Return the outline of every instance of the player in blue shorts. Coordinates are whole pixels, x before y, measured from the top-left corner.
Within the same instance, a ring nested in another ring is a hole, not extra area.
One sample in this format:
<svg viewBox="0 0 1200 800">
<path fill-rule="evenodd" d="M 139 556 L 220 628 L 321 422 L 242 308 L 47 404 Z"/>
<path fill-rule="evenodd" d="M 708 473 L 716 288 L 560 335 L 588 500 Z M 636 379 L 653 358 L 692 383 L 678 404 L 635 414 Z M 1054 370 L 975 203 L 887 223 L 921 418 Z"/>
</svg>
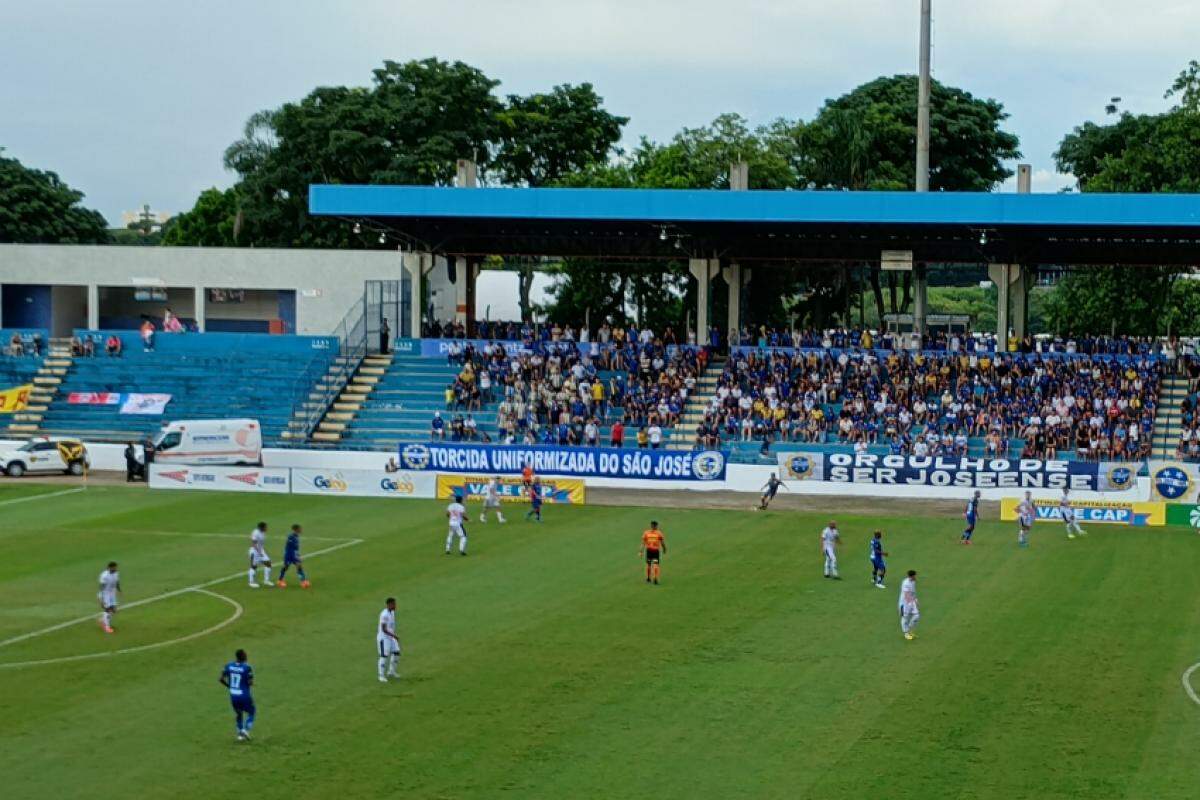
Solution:
<svg viewBox="0 0 1200 800">
<path fill-rule="evenodd" d="M 783 487 L 783 481 L 777 478 L 776 473 L 771 473 L 769 480 L 761 489 L 760 505 L 756 510 L 766 510 L 770 502 L 776 495 L 780 487 Z"/>
<path fill-rule="evenodd" d="M 238 741 L 249 741 L 250 731 L 255 721 L 256 709 L 251 692 L 254 677 L 252 668 L 247 662 L 247 656 L 244 650 L 240 649 L 235 652 L 235 660 L 226 664 L 218 681 L 228 689 L 230 701 L 236 715 L 237 737 Z"/>
<path fill-rule="evenodd" d="M 976 490 L 973 496 L 968 502 L 964 514 L 965 523 L 965 528 L 962 534 L 961 543 L 965 545 L 969 545 L 976 525 L 978 514 L 978 508 L 981 497 L 981 492 Z"/>
<path fill-rule="evenodd" d="M 870 541 L 870 549 L 869 556 L 872 567 L 872 582 L 878 588 L 887 588 L 884 584 L 884 580 L 886 573 L 886 565 L 884 558 L 888 555 L 882 548 L 882 531 L 876 530 L 873 537 Z"/>
<path fill-rule="evenodd" d="M 532 517 L 539 523 L 542 521 L 541 512 L 543 501 L 543 488 L 539 479 L 535 477 L 528 490 L 531 506 L 530 511 L 524 516 L 527 521 Z"/>
<path fill-rule="evenodd" d="M 296 524 L 291 526 L 291 531 L 288 536 L 285 545 L 284 562 L 276 585 L 280 588 L 286 588 L 285 576 L 289 566 L 294 565 L 300 580 L 301 588 L 310 588 L 311 584 L 308 580 L 302 564 L 302 559 L 300 553 L 300 544 L 301 526 Z"/>
</svg>

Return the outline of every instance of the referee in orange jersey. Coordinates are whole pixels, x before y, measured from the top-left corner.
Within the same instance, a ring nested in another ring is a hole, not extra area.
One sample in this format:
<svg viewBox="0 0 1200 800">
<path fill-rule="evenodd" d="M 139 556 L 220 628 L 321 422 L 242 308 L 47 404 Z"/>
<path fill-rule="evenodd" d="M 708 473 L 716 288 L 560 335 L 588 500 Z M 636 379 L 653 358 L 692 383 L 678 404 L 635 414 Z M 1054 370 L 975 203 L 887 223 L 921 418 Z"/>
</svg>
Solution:
<svg viewBox="0 0 1200 800">
<path fill-rule="evenodd" d="M 658 528 L 658 521 L 651 521 L 650 528 L 643 532 L 641 546 L 639 550 L 639 556 L 644 554 L 646 565 L 646 582 L 658 584 L 661 568 L 661 558 L 666 552 L 666 545 L 664 533 Z"/>
</svg>

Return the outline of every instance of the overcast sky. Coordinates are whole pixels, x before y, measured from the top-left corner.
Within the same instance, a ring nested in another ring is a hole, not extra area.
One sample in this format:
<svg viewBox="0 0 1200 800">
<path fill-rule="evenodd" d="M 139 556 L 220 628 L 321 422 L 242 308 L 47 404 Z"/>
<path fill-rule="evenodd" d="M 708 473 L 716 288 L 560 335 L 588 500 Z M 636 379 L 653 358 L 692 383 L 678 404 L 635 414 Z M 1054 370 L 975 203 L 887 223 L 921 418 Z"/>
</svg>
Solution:
<svg viewBox="0 0 1200 800">
<path fill-rule="evenodd" d="M 810 118 L 823 101 L 881 74 L 915 72 L 919 0 L 858 0 L 854 2 L 729 0 L 357 0 L 341 3 L 330 0 L 139 0 L 0 0 L 0 148 L 28 165 L 56 171 L 112 221 L 143 203 L 164 211 L 187 210 L 203 188 L 231 184 L 220 157 L 251 113 L 301 97 L 317 85 L 365 85 L 380 62 L 434 56 L 471 63 L 502 82 L 499 93 L 525 93 L 565 82 L 593 82 L 611 111 L 628 116 L 627 144 L 644 134 L 658 140 L 732 110 L 759 124 L 780 116 Z M 1070 180 L 1054 174 L 1051 154 L 1062 135 L 1083 120 L 1100 118 L 1109 96 L 1121 96 L 1123 109 L 1148 113 L 1166 108 L 1162 93 L 1189 58 L 1200 57 L 1200 4 L 1192 0 L 934 0 L 934 77 L 1004 103 L 1026 159 L 1035 166 L 1035 191 L 1055 191 Z"/>
</svg>

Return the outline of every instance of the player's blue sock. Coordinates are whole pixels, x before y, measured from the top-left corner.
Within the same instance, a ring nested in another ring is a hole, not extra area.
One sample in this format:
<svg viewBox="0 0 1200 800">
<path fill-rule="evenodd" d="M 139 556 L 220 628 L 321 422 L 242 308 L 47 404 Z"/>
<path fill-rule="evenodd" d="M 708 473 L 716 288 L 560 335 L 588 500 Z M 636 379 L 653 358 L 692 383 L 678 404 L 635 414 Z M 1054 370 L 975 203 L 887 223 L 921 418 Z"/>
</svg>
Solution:
<svg viewBox="0 0 1200 800">
<path fill-rule="evenodd" d="M 297 566 L 297 570 L 299 577 L 301 581 L 307 581 L 306 574 L 302 567 Z"/>
<path fill-rule="evenodd" d="M 236 713 L 236 730 L 240 733 L 244 731 L 243 724 L 243 712 L 239 710 Z"/>
<path fill-rule="evenodd" d="M 289 565 L 286 562 L 282 567 L 280 571 L 278 580 L 283 581 Z"/>
<path fill-rule="evenodd" d="M 244 730 L 248 733 L 252 729 L 255 719 L 255 713 L 250 711 L 247 715 L 246 722 Z"/>
</svg>

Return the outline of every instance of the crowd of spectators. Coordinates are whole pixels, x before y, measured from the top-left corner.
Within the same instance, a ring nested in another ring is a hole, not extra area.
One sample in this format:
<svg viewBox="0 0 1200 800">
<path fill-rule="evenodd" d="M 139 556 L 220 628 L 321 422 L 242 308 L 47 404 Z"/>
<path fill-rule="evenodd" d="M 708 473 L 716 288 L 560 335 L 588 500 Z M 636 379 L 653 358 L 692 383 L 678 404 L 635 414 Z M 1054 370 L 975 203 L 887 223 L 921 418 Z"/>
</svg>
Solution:
<svg viewBox="0 0 1200 800">
<path fill-rule="evenodd" d="M 1054 458 L 1069 451 L 1084 459 L 1130 459 L 1148 456 L 1160 379 L 1160 360 L 1140 356 L 1122 360 L 1104 356 L 1083 356 L 1067 359 L 1036 354 L 950 353 L 941 354 L 894 352 L 884 354 L 862 349 L 818 352 L 751 351 L 729 360 L 697 433 L 697 444 L 713 447 L 720 439 L 761 440 L 765 452 L 773 442 L 841 443 L 862 450 L 872 445 L 886 446 L 892 453 L 920 455 L 967 455 L 971 437 L 983 439 L 983 455 Z"/>
<path fill-rule="evenodd" d="M 624 446 L 627 429 L 638 447 L 659 448 L 667 442 L 668 430 L 679 423 L 684 407 L 709 358 L 704 348 L 671 346 L 649 331 L 621 329 L 620 340 L 609 338 L 614 346 L 600 350 L 582 349 L 565 338 L 536 346 L 506 349 L 500 342 L 490 342 L 478 349 L 469 342 L 450 347 L 447 359 L 460 370 L 445 390 L 446 412 L 477 412 L 485 405 L 498 401 L 495 439 L 504 443 Z M 487 434 L 465 423 L 460 430 L 446 424 L 439 411 L 433 419 L 431 436 L 456 440 L 482 439 Z"/>
</svg>

